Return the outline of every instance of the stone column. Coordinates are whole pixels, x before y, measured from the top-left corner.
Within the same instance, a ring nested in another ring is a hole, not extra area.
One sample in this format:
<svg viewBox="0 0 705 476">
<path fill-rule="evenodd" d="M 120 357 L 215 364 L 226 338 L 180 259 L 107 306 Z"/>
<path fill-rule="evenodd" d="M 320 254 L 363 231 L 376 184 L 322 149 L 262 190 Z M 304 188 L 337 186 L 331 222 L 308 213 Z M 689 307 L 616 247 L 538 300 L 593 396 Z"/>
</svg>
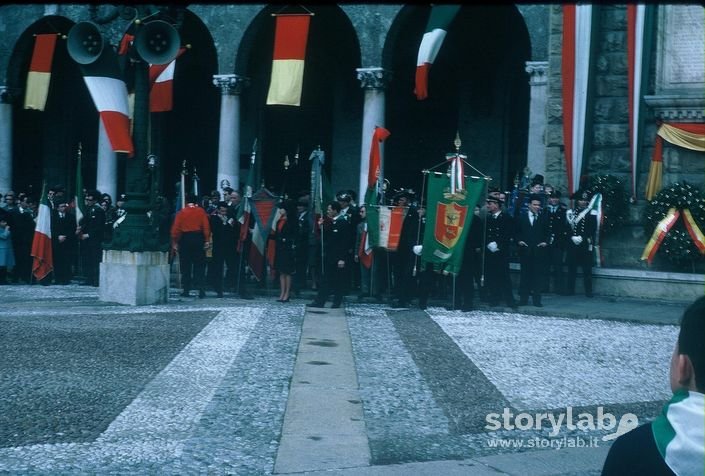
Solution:
<svg viewBox="0 0 705 476">
<path fill-rule="evenodd" d="M 234 189 L 239 189 L 240 153 L 240 93 L 249 83 L 249 78 L 233 74 L 213 75 L 213 84 L 221 89 L 221 101 L 218 158 L 216 189 L 220 191 L 227 185 Z"/>
<path fill-rule="evenodd" d="M 0 86 L 0 193 L 4 193 L 12 189 L 12 170 L 13 166 L 12 155 L 12 113 L 11 94 L 6 86 Z"/>
<path fill-rule="evenodd" d="M 375 126 L 385 127 L 385 90 L 391 78 L 391 71 L 379 67 L 357 68 L 357 78 L 361 83 L 361 87 L 365 90 L 364 97 L 360 168 L 360 176 L 358 196 L 359 202 L 363 201 L 367 186 L 369 166 L 369 156 L 372 137 Z M 384 179 L 384 150 L 382 145 L 380 151 L 382 158 L 380 169 L 380 180 Z"/>
<path fill-rule="evenodd" d="M 530 75 L 529 83 L 531 87 L 530 100 L 529 122 L 527 156 L 527 165 L 533 174 L 538 174 L 545 175 L 546 171 L 546 148 L 544 140 L 547 118 L 546 109 L 548 80 L 548 61 L 527 61 L 525 69 Z"/>
<path fill-rule="evenodd" d="M 96 188 L 102 193 L 109 193 L 115 203 L 117 199 L 117 177 L 118 173 L 117 166 L 117 155 L 113 150 L 106 132 L 103 122 L 99 119 L 99 132 L 97 152 L 97 167 Z"/>
</svg>

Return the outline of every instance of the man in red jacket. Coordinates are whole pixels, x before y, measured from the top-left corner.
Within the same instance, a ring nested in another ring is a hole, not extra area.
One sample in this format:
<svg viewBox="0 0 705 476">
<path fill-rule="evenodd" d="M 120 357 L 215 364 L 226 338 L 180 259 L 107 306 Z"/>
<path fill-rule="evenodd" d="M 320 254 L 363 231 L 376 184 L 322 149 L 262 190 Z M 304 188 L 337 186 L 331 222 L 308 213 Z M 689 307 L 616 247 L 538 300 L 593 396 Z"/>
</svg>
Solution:
<svg viewBox="0 0 705 476">
<path fill-rule="evenodd" d="M 171 229 L 172 251 L 179 254 L 183 292 L 181 296 L 188 297 L 192 286 L 198 287 L 200 299 L 205 297 L 205 282 L 204 275 L 206 258 L 205 251 L 210 246 L 211 230 L 208 216 L 203 208 L 197 206 L 197 197 L 189 193 L 186 206 L 177 213 Z"/>
</svg>

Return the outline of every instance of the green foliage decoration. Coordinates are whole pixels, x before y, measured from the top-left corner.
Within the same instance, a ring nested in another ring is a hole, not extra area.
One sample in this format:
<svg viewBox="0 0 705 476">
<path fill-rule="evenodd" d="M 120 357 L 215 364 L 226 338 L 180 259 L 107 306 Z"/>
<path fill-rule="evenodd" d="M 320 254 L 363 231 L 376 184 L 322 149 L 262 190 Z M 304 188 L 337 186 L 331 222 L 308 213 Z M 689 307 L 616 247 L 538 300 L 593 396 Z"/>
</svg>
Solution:
<svg viewBox="0 0 705 476">
<path fill-rule="evenodd" d="M 683 181 L 675 183 L 659 192 L 646 207 L 643 222 L 648 239 L 650 238 L 659 222 L 666 216 L 671 208 L 676 209 L 682 213 L 674 225 L 664 238 L 657 253 L 663 256 L 672 263 L 679 266 L 690 265 L 705 258 L 696 247 L 686 227 L 682 211 L 688 209 L 700 229 L 705 233 L 705 197 L 701 190 Z"/>
<path fill-rule="evenodd" d="M 622 226 L 625 222 L 628 211 L 629 198 L 624 185 L 620 179 L 612 175 L 607 174 L 605 175 L 597 175 L 590 178 L 587 189 L 592 197 L 596 193 L 602 193 L 603 222 L 602 229 L 603 234 L 606 235 Z"/>
</svg>

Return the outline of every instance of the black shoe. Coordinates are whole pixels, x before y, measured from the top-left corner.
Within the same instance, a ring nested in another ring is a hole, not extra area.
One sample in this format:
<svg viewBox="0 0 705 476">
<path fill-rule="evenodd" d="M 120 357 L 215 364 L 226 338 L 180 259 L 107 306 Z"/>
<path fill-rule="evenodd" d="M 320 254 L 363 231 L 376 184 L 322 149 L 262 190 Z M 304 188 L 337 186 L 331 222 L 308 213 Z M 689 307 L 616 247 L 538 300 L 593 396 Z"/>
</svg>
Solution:
<svg viewBox="0 0 705 476">
<path fill-rule="evenodd" d="M 508 307 L 515 311 L 518 310 L 518 306 L 516 302 L 514 301 L 508 303 Z"/>
<path fill-rule="evenodd" d="M 307 302 L 306 307 L 317 308 L 323 308 L 325 307 L 325 303 L 321 303 L 317 301 L 313 301 L 315 302 L 308 303 Z"/>
<path fill-rule="evenodd" d="M 331 307 L 332 309 L 336 309 L 341 308 L 341 304 L 339 303 L 333 303 Z"/>
<path fill-rule="evenodd" d="M 536 301 L 532 304 L 536 307 L 543 307 L 543 306 L 541 302 L 536 302 Z"/>
<path fill-rule="evenodd" d="M 200 290 L 198 295 L 199 299 L 202 299 L 206 297 L 206 294 L 204 290 Z"/>
<path fill-rule="evenodd" d="M 290 301 L 290 298 L 286 298 L 288 299 L 278 299 L 277 302 L 286 303 Z"/>
<path fill-rule="evenodd" d="M 252 295 L 248 294 L 241 294 L 240 297 L 240 299 L 247 300 L 252 300 L 255 298 Z"/>
<path fill-rule="evenodd" d="M 184 291 L 179 295 L 182 297 L 190 297 L 190 295 L 189 291 Z"/>
<path fill-rule="evenodd" d="M 472 306 L 465 306 L 461 308 L 462 313 L 463 312 L 472 312 L 474 310 Z"/>
<path fill-rule="evenodd" d="M 222 298 L 224 297 L 223 292 L 217 292 L 217 296 L 218 298 Z"/>
</svg>

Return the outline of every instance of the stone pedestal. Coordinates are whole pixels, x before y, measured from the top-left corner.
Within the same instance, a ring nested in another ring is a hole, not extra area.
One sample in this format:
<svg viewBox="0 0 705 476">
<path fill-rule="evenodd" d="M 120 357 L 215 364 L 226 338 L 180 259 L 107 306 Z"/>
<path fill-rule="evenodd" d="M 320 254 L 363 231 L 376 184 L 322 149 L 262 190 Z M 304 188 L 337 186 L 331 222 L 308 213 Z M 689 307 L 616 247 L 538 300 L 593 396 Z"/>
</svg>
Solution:
<svg viewBox="0 0 705 476">
<path fill-rule="evenodd" d="M 168 261 L 168 253 L 155 251 L 143 252 L 135 252 L 115 250 L 103 250 L 103 261 L 100 265 L 100 277 L 99 300 L 109 302 L 131 305 L 146 305 L 166 303 L 168 298 L 170 267 Z"/>
</svg>

